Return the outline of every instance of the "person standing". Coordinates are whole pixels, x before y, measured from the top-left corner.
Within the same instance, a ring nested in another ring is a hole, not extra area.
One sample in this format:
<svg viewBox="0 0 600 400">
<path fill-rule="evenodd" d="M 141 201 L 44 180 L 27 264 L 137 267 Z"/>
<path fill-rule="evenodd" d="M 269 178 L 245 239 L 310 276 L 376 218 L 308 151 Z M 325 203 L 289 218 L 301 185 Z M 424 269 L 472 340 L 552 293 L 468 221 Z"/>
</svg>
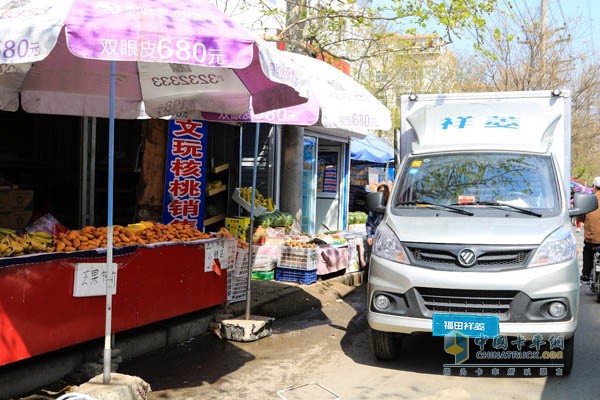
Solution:
<svg viewBox="0 0 600 400">
<path fill-rule="evenodd" d="M 584 223 L 584 236 L 583 259 L 583 263 L 582 274 L 579 280 L 583 283 L 589 283 L 591 279 L 590 275 L 593 265 L 594 252 L 600 245 L 600 208 L 597 209 L 578 218 L 579 221 Z M 600 177 L 595 177 L 593 181 L 593 187 L 594 193 L 600 204 Z"/>
</svg>

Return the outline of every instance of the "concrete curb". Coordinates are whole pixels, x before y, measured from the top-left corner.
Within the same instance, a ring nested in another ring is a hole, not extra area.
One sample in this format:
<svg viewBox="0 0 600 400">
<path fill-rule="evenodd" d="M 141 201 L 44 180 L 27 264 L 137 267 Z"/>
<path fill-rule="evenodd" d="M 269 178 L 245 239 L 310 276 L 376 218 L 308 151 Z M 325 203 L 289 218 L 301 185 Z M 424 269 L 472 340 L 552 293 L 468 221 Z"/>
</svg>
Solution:
<svg viewBox="0 0 600 400">
<path fill-rule="evenodd" d="M 103 350 L 103 340 L 97 340 L 39 357 L 34 360 L 27 360 L 19 365 L 0 368 L 0 397 L 9 399 L 54 383 L 70 375 L 84 381 L 89 380 L 90 385 L 85 386 L 88 395 L 95 397 L 99 400 L 109 399 L 138 400 L 145 397 L 136 397 L 140 387 L 145 386 L 135 377 L 127 379 L 113 372 L 111 376 L 111 385 L 98 385 L 98 379 L 102 382 L 101 366 L 97 359 Z M 320 308 L 349 294 L 364 282 L 365 272 L 353 272 L 309 285 L 303 285 L 270 281 L 252 281 L 251 300 L 251 314 L 275 318 L 289 317 L 316 308 Z M 133 358 L 172 345 L 180 343 L 209 331 L 212 323 L 224 314 L 245 315 L 246 302 L 242 301 L 200 311 L 132 330 L 116 334 L 114 348 L 122 359 Z M 112 391 L 112 376 L 119 376 Z M 102 390 L 94 395 L 92 390 Z"/>
</svg>

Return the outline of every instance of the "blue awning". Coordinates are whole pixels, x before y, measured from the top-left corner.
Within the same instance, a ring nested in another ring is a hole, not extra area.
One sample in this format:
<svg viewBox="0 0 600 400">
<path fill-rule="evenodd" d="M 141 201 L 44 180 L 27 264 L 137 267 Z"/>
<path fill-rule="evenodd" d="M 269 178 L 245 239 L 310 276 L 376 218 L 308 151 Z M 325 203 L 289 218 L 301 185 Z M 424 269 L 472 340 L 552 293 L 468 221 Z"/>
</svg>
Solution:
<svg viewBox="0 0 600 400">
<path fill-rule="evenodd" d="M 358 161 L 364 161 L 378 163 L 386 163 L 394 161 L 394 149 L 390 144 L 380 137 L 373 135 L 368 135 L 363 139 L 353 139 L 351 142 L 351 160 Z"/>
</svg>

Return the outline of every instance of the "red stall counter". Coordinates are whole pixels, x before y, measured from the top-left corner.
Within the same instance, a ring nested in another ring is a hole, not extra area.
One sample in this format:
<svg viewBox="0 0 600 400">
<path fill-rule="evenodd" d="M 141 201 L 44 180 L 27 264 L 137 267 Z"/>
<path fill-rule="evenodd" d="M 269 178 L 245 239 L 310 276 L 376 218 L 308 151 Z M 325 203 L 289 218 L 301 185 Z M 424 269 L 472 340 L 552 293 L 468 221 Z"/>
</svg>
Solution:
<svg viewBox="0 0 600 400">
<path fill-rule="evenodd" d="M 104 336 L 106 299 L 104 295 L 89 297 L 75 297 L 75 294 L 102 278 L 102 271 L 88 271 L 80 269 L 87 263 L 106 263 L 106 254 L 95 251 L 56 253 L 0 259 L 0 366 Z M 225 303 L 227 295 L 226 288 L 227 272 L 205 268 L 205 249 L 224 245 L 222 239 L 211 239 L 203 242 L 163 244 L 150 247 L 128 247 L 115 249 L 113 259 L 118 266 L 116 294 L 112 297 L 112 331 L 116 333 L 173 317 Z"/>
</svg>

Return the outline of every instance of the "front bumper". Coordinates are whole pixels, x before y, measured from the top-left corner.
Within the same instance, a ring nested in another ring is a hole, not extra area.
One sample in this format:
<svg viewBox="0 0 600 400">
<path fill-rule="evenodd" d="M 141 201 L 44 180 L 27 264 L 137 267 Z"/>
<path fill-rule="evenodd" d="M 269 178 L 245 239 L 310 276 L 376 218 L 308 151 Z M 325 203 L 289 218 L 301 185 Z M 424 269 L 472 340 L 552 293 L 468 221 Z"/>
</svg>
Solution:
<svg viewBox="0 0 600 400">
<path fill-rule="evenodd" d="M 409 334 L 432 331 L 432 314 L 438 312 L 450 312 L 495 315 L 500 317 L 500 334 L 508 336 L 522 336 L 529 338 L 536 334 L 549 335 L 553 334 L 562 336 L 567 339 L 573 335 L 577 326 L 577 318 L 579 294 L 578 272 L 576 259 L 569 262 L 544 267 L 496 272 L 441 271 L 409 266 L 396 263 L 373 256 L 371 260 L 368 297 L 368 322 L 374 330 Z M 380 312 L 373 307 L 374 294 L 389 294 L 392 301 L 392 309 Z M 562 301 L 567 307 L 567 314 L 561 318 L 552 318 L 547 312 L 547 305 L 553 301 Z M 463 297 L 453 298 L 452 293 L 466 294 L 464 299 L 465 304 L 461 307 Z M 476 293 L 472 299 L 467 296 L 472 293 Z M 447 303 L 438 299 L 449 299 Z"/>
</svg>

